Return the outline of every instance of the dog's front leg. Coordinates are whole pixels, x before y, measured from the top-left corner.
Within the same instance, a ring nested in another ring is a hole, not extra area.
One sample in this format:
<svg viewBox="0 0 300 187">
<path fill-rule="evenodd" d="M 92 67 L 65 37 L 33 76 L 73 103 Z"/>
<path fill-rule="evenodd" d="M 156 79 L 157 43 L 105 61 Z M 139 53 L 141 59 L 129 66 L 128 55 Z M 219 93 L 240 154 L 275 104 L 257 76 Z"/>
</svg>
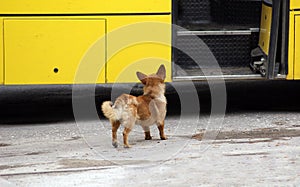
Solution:
<svg viewBox="0 0 300 187">
<path fill-rule="evenodd" d="M 158 121 L 157 126 L 159 130 L 161 140 L 166 140 L 167 138 L 164 133 L 164 121 L 160 122 L 159 123 Z"/>
<path fill-rule="evenodd" d="M 142 126 L 143 129 L 145 134 L 145 140 L 151 140 L 152 139 L 149 126 Z"/>
</svg>

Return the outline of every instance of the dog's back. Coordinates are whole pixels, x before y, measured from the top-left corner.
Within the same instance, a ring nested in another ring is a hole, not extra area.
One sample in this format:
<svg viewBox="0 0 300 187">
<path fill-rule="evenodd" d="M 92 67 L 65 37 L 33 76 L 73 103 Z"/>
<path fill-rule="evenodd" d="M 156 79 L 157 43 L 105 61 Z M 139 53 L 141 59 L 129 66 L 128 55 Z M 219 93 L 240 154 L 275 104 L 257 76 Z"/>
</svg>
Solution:
<svg viewBox="0 0 300 187">
<path fill-rule="evenodd" d="M 131 95 L 125 94 L 123 94 L 117 98 L 114 104 L 110 101 L 107 101 L 103 102 L 102 106 L 102 110 L 105 117 L 112 121 L 125 121 L 129 116 L 130 114 L 132 117 L 136 117 L 137 106 L 138 104 L 136 97 Z"/>
</svg>

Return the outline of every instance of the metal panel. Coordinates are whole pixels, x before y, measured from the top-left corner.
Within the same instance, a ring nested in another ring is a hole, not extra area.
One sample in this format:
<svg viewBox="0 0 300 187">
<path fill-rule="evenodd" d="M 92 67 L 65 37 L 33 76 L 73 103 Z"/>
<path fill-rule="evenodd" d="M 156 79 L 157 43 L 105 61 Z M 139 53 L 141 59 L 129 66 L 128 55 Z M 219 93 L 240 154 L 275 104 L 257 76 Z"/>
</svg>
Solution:
<svg viewBox="0 0 300 187">
<path fill-rule="evenodd" d="M 262 7 L 261 21 L 259 39 L 259 45 L 260 47 L 267 56 L 269 51 L 270 36 L 271 30 L 272 12 L 272 7 L 269 6 L 265 4 L 263 4 Z"/>
<path fill-rule="evenodd" d="M 251 27 L 258 27 L 260 22 L 260 16 L 259 16 L 261 12 L 261 0 L 212 0 L 212 20 L 221 23 L 225 24 L 242 25 L 247 25 Z"/>
<path fill-rule="evenodd" d="M 267 70 L 266 77 L 269 79 L 274 79 L 278 73 L 276 69 L 276 64 L 277 52 L 279 33 L 280 12 L 281 6 L 281 0 L 273 0 L 272 11 L 272 15 L 271 30 L 270 39 L 269 50 L 266 64 L 267 66 Z"/>
<path fill-rule="evenodd" d="M 147 74 L 156 72 L 160 64 L 164 64 L 167 72 L 166 81 L 171 81 L 171 76 L 172 72 L 171 67 L 171 34 L 172 30 L 171 25 L 171 16 L 167 15 L 158 15 L 156 16 L 115 16 L 107 17 L 108 28 L 107 43 L 107 82 L 110 83 L 120 82 L 118 83 L 134 82 L 138 82 L 136 75 L 136 71 L 140 71 Z"/>
<path fill-rule="evenodd" d="M 171 12 L 171 0 L 149 0 L 145 1 L 137 0 L 0 0 L 0 14 L 67 14 L 65 13 L 71 14 L 94 13 L 94 14 L 105 13 L 117 13 L 115 14 L 124 13 L 148 13 Z"/>
<path fill-rule="evenodd" d="M 259 27 L 260 20 L 261 6 L 261 0 L 179 0 L 178 7 L 178 24 L 188 28 L 193 29 L 197 25 L 210 25 L 215 28 L 216 24 L 220 27 L 227 25 L 235 25 L 251 27 Z"/>
<path fill-rule="evenodd" d="M 290 8 L 291 10 L 296 9 L 300 9 L 300 1 L 298 0 L 290 0 Z"/>
<path fill-rule="evenodd" d="M 3 53 L 4 49 L 3 46 L 4 48 L 3 43 L 3 20 L 4 19 L 0 18 L 0 84 L 3 84 L 4 82 L 4 58 Z"/>
<path fill-rule="evenodd" d="M 294 78 L 294 64 L 295 40 L 295 16 L 294 11 L 290 11 L 289 20 L 289 28 L 288 49 L 288 70 L 287 79 L 289 80 L 293 80 Z"/>
<path fill-rule="evenodd" d="M 97 39 L 104 36 L 105 32 L 105 20 L 101 19 L 85 17 L 87 18 L 53 18 L 7 19 L 4 20 L 5 56 L 5 84 L 73 84 L 78 67 L 87 51 Z M 89 66 L 86 70 L 86 79 L 79 83 L 95 83 L 89 77 L 90 70 L 103 67 L 105 66 L 105 41 L 96 47 L 98 47 L 97 53 L 93 55 Z M 105 79 L 104 71 L 100 73 L 97 83 L 103 83 Z"/>
<path fill-rule="evenodd" d="M 295 54 L 294 60 L 295 58 L 294 63 L 294 79 L 295 79 L 299 80 L 300 78 L 300 14 L 295 16 L 295 41 L 294 56 Z"/>
<path fill-rule="evenodd" d="M 193 24 L 198 24 L 207 23 L 211 21 L 211 0 L 179 0 L 178 3 L 178 15 L 179 15 L 178 19 L 180 20 L 180 24 L 184 25 Z"/>
</svg>

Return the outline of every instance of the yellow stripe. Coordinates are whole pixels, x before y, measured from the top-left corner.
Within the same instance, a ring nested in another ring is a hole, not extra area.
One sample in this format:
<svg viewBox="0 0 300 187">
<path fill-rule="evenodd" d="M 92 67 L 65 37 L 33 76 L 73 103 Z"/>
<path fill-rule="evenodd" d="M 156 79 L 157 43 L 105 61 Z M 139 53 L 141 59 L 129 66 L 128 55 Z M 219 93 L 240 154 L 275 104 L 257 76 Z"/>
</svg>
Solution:
<svg viewBox="0 0 300 187">
<path fill-rule="evenodd" d="M 0 0 L 0 13 L 5 14 L 51 14 L 53 13 L 57 14 L 76 13 L 150 13 L 167 12 L 171 12 L 171 0 Z"/>
</svg>

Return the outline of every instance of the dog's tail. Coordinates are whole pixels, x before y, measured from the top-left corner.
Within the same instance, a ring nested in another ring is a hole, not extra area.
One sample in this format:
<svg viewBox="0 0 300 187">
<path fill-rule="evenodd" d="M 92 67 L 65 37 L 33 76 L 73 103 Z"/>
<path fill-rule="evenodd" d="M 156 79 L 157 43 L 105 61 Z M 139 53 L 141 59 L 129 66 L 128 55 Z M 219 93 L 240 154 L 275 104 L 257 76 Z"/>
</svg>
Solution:
<svg viewBox="0 0 300 187">
<path fill-rule="evenodd" d="M 109 119 L 109 120 L 116 121 L 118 120 L 118 117 L 116 112 L 112 106 L 114 104 L 110 101 L 105 101 L 104 103 L 103 101 L 102 107 L 101 105 L 102 111 L 105 117 Z"/>
</svg>

